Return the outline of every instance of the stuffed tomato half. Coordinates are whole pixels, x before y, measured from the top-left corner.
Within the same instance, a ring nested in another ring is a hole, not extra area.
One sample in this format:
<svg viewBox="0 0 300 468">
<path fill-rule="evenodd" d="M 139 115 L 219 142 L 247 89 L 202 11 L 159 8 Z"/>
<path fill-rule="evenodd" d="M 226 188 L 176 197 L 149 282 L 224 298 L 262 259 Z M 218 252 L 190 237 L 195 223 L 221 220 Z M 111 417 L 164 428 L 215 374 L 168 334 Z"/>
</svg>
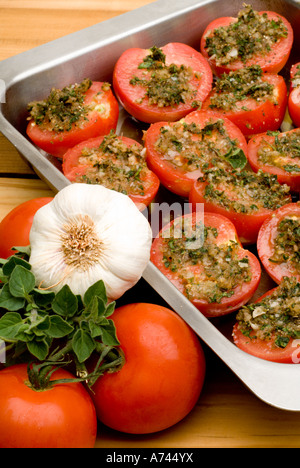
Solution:
<svg viewBox="0 0 300 468">
<path fill-rule="evenodd" d="M 151 260 L 157 267 L 205 316 L 210 317 L 222 316 L 238 309 L 250 299 L 258 286 L 261 275 L 260 263 L 252 253 L 243 248 L 239 240 L 234 226 L 229 219 L 219 214 L 198 212 L 176 218 L 170 223 L 164 226 L 153 242 L 151 250 Z"/>
<path fill-rule="evenodd" d="M 288 99 L 288 107 L 289 115 L 291 119 L 296 127 L 300 127 L 300 62 L 292 65 L 290 72 L 290 87 Z"/>
<path fill-rule="evenodd" d="M 28 118 L 27 135 L 36 146 L 53 156 L 61 158 L 66 151 L 82 141 L 101 135 L 104 135 L 116 129 L 119 115 L 119 107 L 118 102 L 113 94 L 109 83 L 99 82 L 95 82 L 87 79 L 78 84 L 70 85 L 62 89 L 52 89 L 50 94 L 45 100 L 32 102 L 28 104 L 29 117 Z"/>
<path fill-rule="evenodd" d="M 154 198 L 159 188 L 160 182 L 158 178 L 147 166 L 142 145 L 130 138 L 123 136 L 117 136 L 114 132 L 110 132 L 108 135 L 90 139 L 75 146 L 64 154 L 62 168 L 65 175 L 71 182 L 78 183 L 99 184 L 129 196 L 141 209 L 149 204 Z"/>
<path fill-rule="evenodd" d="M 265 360 L 282 363 L 300 363 L 300 344 L 299 340 L 300 332 L 299 320 L 300 310 L 300 284 L 295 277 L 290 278 L 286 277 L 282 281 L 279 286 L 266 293 L 254 303 L 248 304 L 242 307 L 237 314 L 237 321 L 233 329 L 233 340 L 237 347 L 250 354 Z"/>
<path fill-rule="evenodd" d="M 206 168 L 220 163 L 230 171 L 234 167 L 243 168 L 247 162 L 247 144 L 245 138 L 239 129 L 229 120 L 221 117 L 213 112 L 199 110 L 191 113 L 179 121 L 175 122 L 158 122 L 151 125 L 145 134 L 144 139 L 147 163 L 150 169 L 154 171 L 164 186 L 173 193 L 184 197 L 188 196 L 195 180 L 202 176 Z"/>
<path fill-rule="evenodd" d="M 193 211 L 197 211 L 199 205 L 204 207 L 204 211 L 212 212 L 220 214 L 229 218 L 235 226 L 237 233 L 242 244 L 247 245 L 256 243 L 259 231 L 264 221 L 278 208 L 291 202 L 292 200 L 289 187 L 278 183 L 276 176 L 260 171 L 256 173 L 250 170 L 233 170 L 229 173 L 224 167 L 220 166 L 206 170 L 203 176 L 198 179 L 194 184 L 190 192 L 189 199 Z"/>
<path fill-rule="evenodd" d="M 287 88 L 284 80 L 281 75 L 263 72 L 262 68 L 257 65 L 252 65 L 228 73 L 224 73 L 216 82 L 211 92 L 205 101 L 202 108 L 204 110 L 210 109 L 217 113 L 222 117 L 226 117 L 232 121 L 242 132 L 247 137 L 270 130 L 276 131 L 280 126 L 285 116 L 287 104 Z"/>
<path fill-rule="evenodd" d="M 295 277 L 300 282 L 300 202 L 285 205 L 277 210 L 265 220 L 260 229 L 257 241 L 257 249 L 259 257 L 264 267 L 271 278 L 278 284 L 281 282 L 284 277 Z"/>
<path fill-rule="evenodd" d="M 201 38 L 200 49 L 202 53 L 208 60 L 212 68 L 216 75 L 239 69 L 246 66 L 257 64 L 262 68 L 264 72 L 277 73 L 285 66 L 290 54 L 294 37 L 293 30 L 288 20 L 284 17 L 273 11 L 256 11 L 249 5 L 244 5 L 244 8 L 239 12 L 237 17 L 219 17 L 208 24 Z"/>
<path fill-rule="evenodd" d="M 286 132 L 268 132 L 254 136 L 248 141 L 248 159 L 252 168 L 256 173 L 260 169 L 265 172 L 276 175 L 279 183 L 289 185 L 291 192 L 300 193 L 300 149 L 299 145 L 300 137 L 300 129 L 297 128 Z"/>
<path fill-rule="evenodd" d="M 160 48 L 155 46 L 149 49 L 133 48 L 126 50 L 120 57 L 115 66 L 113 76 L 113 85 L 115 93 L 122 105 L 133 117 L 142 122 L 151 123 L 163 120 L 175 121 L 183 117 L 200 106 L 207 96 L 212 86 L 212 72 L 207 61 L 200 52 L 183 43 L 170 43 Z"/>
</svg>

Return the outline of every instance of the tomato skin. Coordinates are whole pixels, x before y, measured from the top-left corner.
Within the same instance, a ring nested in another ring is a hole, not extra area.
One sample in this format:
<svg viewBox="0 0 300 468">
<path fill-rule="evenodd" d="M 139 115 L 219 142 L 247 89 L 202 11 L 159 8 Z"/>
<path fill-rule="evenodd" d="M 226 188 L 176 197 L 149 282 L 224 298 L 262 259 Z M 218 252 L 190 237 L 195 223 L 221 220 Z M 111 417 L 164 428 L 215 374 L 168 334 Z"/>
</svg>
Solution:
<svg viewBox="0 0 300 468">
<path fill-rule="evenodd" d="M 106 136 L 100 136 L 80 143 L 66 152 L 63 157 L 62 169 L 64 174 L 71 182 L 75 182 L 77 177 L 85 174 L 86 170 L 89 166 L 80 164 L 78 160 L 80 157 L 81 153 L 84 148 L 95 148 L 99 147 L 105 137 Z M 146 184 L 146 188 L 143 195 L 133 193 L 128 195 L 136 204 L 138 206 L 144 207 L 149 205 L 155 196 L 159 188 L 160 182 L 157 176 L 153 172 L 149 170 L 144 181 Z M 129 147 L 134 144 L 142 147 L 138 142 L 127 137 L 121 136 L 122 141 Z"/>
<path fill-rule="evenodd" d="M 300 87 L 298 86 L 293 86 L 293 85 L 292 81 L 294 77 L 297 70 L 297 68 L 300 64 L 300 62 L 293 64 L 290 70 L 290 82 L 291 80 L 290 90 L 288 98 L 288 109 L 289 115 L 291 119 L 296 127 L 300 127 Z"/>
<path fill-rule="evenodd" d="M 269 217 L 272 212 L 270 209 L 262 208 L 252 213 L 240 213 L 232 210 L 228 210 L 222 206 L 205 199 L 204 195 L 207 182 L 196 181 L 193 185 L 189 195 L 189 201 L 193 211 L 197 211 L 197 204 L 203 204 L 204 211 L 219 214 L 228 218 L 234 224 L 237 231 L 237 234 L 242 244 L 247 245 L 255 244 L 257 240 L 259 231 L 264 221 Z"/>
<path fill-rule="evenodd" d="M 247 353 L 262 359 L 269 361 L 288 364 L 295 363 L 295 358 L 298 359 L 299 352 L 297 351 L 299 348 L 298 340 L 291 339 L 285 348 L 278 347 L 274 344 L 275 338 L 272 337 L 268 340 L 262 340 L 255 337 L 256 333 L 254 330 L 250 335 L 251 339 L 243 334 L 239 327 L 239 323 L 237 321 L 233 328 L 232 337 L 236 346 Z M 258 303 L 269 295 L 271 295 L 276 288 L 269 290 L 254 302 Z"/>
<path fill-rule="evenodd" d="M 97 421 L 94 407 L 90 396 L 81 383 L 59 384 L 54 386 L 51 390 L 39 391 L 32 390 L 26 383 L 27 379 L 27 365 L 22 364 L 9 367 L 0 371 L 0 448 L 93 448 L 95 444 L 97 431 Z M 67 371 L 60 369 L 54 372 L 54 379 L 74 377 Z"/>
<path fill-rule="evenodd" d="M 274 240 L 277 231 L 277 227 L 281 220 L 288 216 L 296 216 L 300 218 L 300 202 L 292 203 L 285 205 L 277 210 L 265 220 L 260 229 L 257 241 L 257 251 L 260 259 L 269 276 L 278 284 L 280 283 L 284 276 L 295 276 L 300 282 L 300 274 L 295 271 L 289 263 L 279 264 L 269 261 L 269 258 L 273 255 L 274 249 Z"/>
<path fill-rule="evenodd" d="M 288 172 L 281 168 L 261 163 L 258 159 L 258 152 L 262 141 L 266 141 L 271 143 L 275 141 L 275 136 L 267 135 L 267 132 L 262 134 L 256 135 L 251 138 L 248 143 L 248 159 L 252 169 L 256 172 L 260 169 L 271 174 L 275 174 L 279 183 L 282 184 L 287 184 L 290 188 L 291 192 L 300 192 L 300 173 L 292 173 Z M 288 134 L 295 131 L 298 129 L 294 129 L 284 133 Z M 278 137 L 280 138 L 280 133 Z"/>
<path fill-rule="evenodd" d="M 19 247 L 23 246 L 25 247 L 29 245 L 29 235 L 34 216 L 37 210 L 54 199 L 51 197 L 43 197 L 29 200 L 17 206 L 4 217 L 0 223 L 0 258 L 8 258 L 16 252 L 10 249 L 13 247 Z"/>
<path fill-rule="evenodd" d="M 234 342 L 238 348 L 252 355 L 262 359 L 274 362 L 290 364 L 294 363 L 293 356 L 297 350 L 296 341 L 291 340 L 285 348 L 275 347 L 274 342 L 274 338 L 267 341 L 262 340 L 255 337 L 255 331 L 251 332 L 252 338 L 251 339 L 243 334 L 240 329 L 238 323 L 235 323 L 233 330 L 233 336 Z"/>
<path fill-rule="evenodd" d="M 232 70 L 237 70 L 245 66 L 249 66 L 255 64 L 259 65 L 263 70 L 264 72 L 273 73 L 279 73 L 287 62 L 291 51 L 294 37 L 293 30 L 290 23 L 288 22 L 286 18 L 272 11 L 260 11 L 259 15 L 267 14 L 269 19 L 273 19 L 277 22 L 280 18 L 284 23 L 288 31 L 287 37 L 282 39 L 275 44 L 273 46 L 270 52 L 263 56 L 257 56 L 244 63 L 239 60 L 234 61 L 227 65 L 220 66 L 216 64 L 215 60 L 210 58 L 205 47 L 206 37 L 210 35 L 214 29 L 221 27 L 225 27 L 237 20 L 237 18 L 231 17 L 221 17 L 214 20 L 208 24 L 201 38 L 200 46 L 201 53 L 207 58 L 210 65 L 216 75 L 219 76 L 224 73 L 227 73 Z"/>
<path fill-rule="evenodd" d="M 261 276 L 261 270 L 259 262 L 254 254 L 243 248 L 238 238 L 236 230 L 232 222 L 227 218 L 219 214 L 215 213 L 204 212 L 204 225 L 217 228 L 218 232 L 217 243 L 227 242 L 233 240 L 237 241 L 240 245 L 240 258 L 248 256 L 252 274 L 252 278 L 249 283 L 245 283 L 230 297 L 223 297 L 219 303 L 211 303 L 203 299 L 195 298 L 189 298 L 193 305 L 206 317 L 217 317 L 225 315 L 234 311 L 241 307 L 252 297 L 258 286 Z M 169 225 L 166 225 L 153 242 L 151 250 L 150 259 L 159 270 L 184 294 L 184 289 L 181 280 L 176 272 L 172 272 L 165 266 L 163 258 L 161 236 L 164 229 L 169 229 Z M 197 219 L 197 214 L 194 212 L 183 216 L 193 219 Z"/>
<path fill-rule="evenodd" d="M 197 336 L 181 318 L 171 310 L 159 305 L 144 303 L 136 303 L 118 307 L 111 317 L 114 321 L 121 346 L 125 354 L 126 362 L 120 371 L 102 376 L 92 388 L 92 396 L 99 420 L 109 427 L 119 431 L 134 434 L 146 434 L 163 430 L 175 424 L 184 418 L 193 408 L 197 402 L 201 392 L 205 376 L 205 356 Z"/>
<path fill-rule="evenodd" d="M 166 161 L 162 155 L 155 149 L 155 143 L 159 136 L 161 127 L 166 126 L 172 126 L 172 123 L 166 122 L 159 122 L 151 124 L 144 137 L 145 141 L 146 155 L 148 165 L 151 170 L 156 173 L 163 185 L 172 192 L 183 197 L 188 197 L 194 183 L 202 174 L 200 170 L 192 172 L 185 172 L 181 169 L 173 166 L 170 162 Z M 220 119 L 219 115 L 211 111 L 201 111 L 194 111 L 184 118 L 184 122 L 189 123 L 196 123 L 201 129 L 209 122 L 214 122 Z M 239 129 L 229 120 L 224 117 L 224 126 L 228 134 L 232 140 L 237 140 L 239 148 L 241 148 L 247 157 L 247 144 L 245 138 Z"/>
<path fill-rule="evenodd" d="M 264 74 L 263 79 L 273 85 L 274 85 L 274 93 L 276 97 L 276 102 L 273 102 L 269 99 L 263 100 L 259 102 L 253 99 L 246 99 L 237 103 L 233 110 L 224 110 L 220 108 L 211 108 L 214 112 L 219 114 L 220 117 L 225 117 L 232 121 L 241 131 L 246 137 L 259 133 L 278 130 L 284 118 L 288 100 L 286 84 L 282 76 L 274 74 Z M 202 109 L 206 110 L 210 109 L 211 99 L 215 92 L 213 89 L 212 91 L 203 104 Z"/>
<path fill-rule="evenodd" d="M 87 114 L 87 117 L 79 127 L 74 126 L 71 130 L 57 133 L 53 131 L 42 129 L 31 120 L 28 125 L 26 131 L 28 136 L 39 148 L 52 155 L 61 158 L 68 149 L 85 140 L 101 135 L 109 134 L 110 130 L 115 130 L 117 125 L 119 114 L 119 105 L 111 89 L 104 91 L 102 90 L 103 82 L 94 82 L 86 93 L 84 101 L 85 105 L 90 104 L 94 99 L 98 105 L 102 105 L 106 109 L 102 111 L 93 110 Z"/>
<path fill-rule="evenodd" d="M 178 120 L 194 110 L 192 102 L 199 101 L 203 102 L 211 89 L 212 85 L 212 72 L 206 60 L 200 53 L 188 45 L 180 43 L 170 43 L 160 48 L 166 56 L 166 66 L 171 64 L 191 66 L 194 71 L 200 74 L 201 78 L 193 78 L 192 82 L 195 83 L 198 89 L 191 102 L 181 103 L 175 106 L 170 106 L 160 107 L 148 104 L 148 98 L 145 98 L 142 103 L 136 101 L 144 96 L 145 90 L 143 87 L 130 84 L 129 82 L 133 76 L 141 76 L 141 70 L 138 70 L 138 65 L 142 62 L 144 57 L 149 54 L 149 49 L 144 49 L 134 48 L 126 50 L 120 57 L 115 66 L 113 76 L 113 85 L 115 93 L 118 99 L 127 112 L 138 120 L 148 123 L 153 123 L 163 120 L 174 121 Z"/>
</svg>

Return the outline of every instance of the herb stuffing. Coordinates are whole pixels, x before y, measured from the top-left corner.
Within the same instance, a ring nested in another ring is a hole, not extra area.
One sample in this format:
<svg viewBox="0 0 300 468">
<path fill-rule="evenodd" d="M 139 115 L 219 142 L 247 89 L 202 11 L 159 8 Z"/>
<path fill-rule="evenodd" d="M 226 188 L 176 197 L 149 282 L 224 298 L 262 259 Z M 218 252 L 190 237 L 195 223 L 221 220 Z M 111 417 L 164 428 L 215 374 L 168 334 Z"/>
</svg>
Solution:
<svg viewBox="0 0 300 468">
<path fill-rule="evenodd" d="M 274 136 L 274 141 L 268 141 L 263 139 L 258 150 L 258 161 L 265 165 L 274 166 L 284 170 L 290 173 L 300 173 L 300 129 L 296 129 L 292 131 L 280 134 L 279 132 L 268 132 L 268 135 Z"/>
<path fill-rule="evenodd" d="M 269 53 L 273 45 L 283 38 L 287 37 L 287 29 L 280 17 L 279 20 L 269 19 L 266 13 L 260 14 L 253 9 L 251 5 L 244 4 L 244 8 L 239 12 L 236 21 L 225 27 L 220 27 L 215 29 L 212 34 L 207 37 L 205 47 L 210 58 L 216 61 L 217 65 L 227 65 L 237 60 L 241 60 L 244 63 L 258 55 L 265 55 Z"/>
<path fill-rule="evenodd" d="M 293 277 L 289 278 L 285 277 L 278 287 L 274 289 L 272 293 L 260 301 L 256 303 L 243 306 L 237 315 L 237 319 L 239 327 L 243 334 L 249 337 L 249 339 L 257 338 L 263 340 L 275 339 L 275 346 L 281 348 L 285 348 L 291 339 L 300 339 L 300 283 Z"/>
<path fill-rule="evenodd" d="M 240 250 L 240 246 L 236 241 L 232 240 L 222 244 L 217 242 L 218 234 L 218 230 L 214 228 L 198 223 L 192 227 L 187 221 L 176 220 L 171 227 L 169 236 L 163 239 L 163 258 L 164 266 L 172 272 L 176 272 L 183 285 L 185 293 L 189 299 L 201 299 L 211 303 L 219 303 L 225 297 L 230 297 L 235 293 L 235 288 L 239 287 L 245 282 L 251 282 L 251 273 L 248 256 L 241 258 L 239 254 Z"/>
<path fill-rule="evenodd" d="M 293 78 L 291 83 L 294 89 L 295 88 L 300 87 L 300 64 L 297 64 L 295 73 L 294 74 Z"/>
<path fill-rule="evenodd" d="M 194 77 L 194 73 L 192 69 L 183 65 L 179 65 L 174 64 L 166 65 L 166 57 L 161 48 L 155 46 L 150 49 L 150 53 L 144 58 L 142 63 L 139 64 L 138 69 L 146 71 L 143 77 L 134 76 L 129 83 L 134 86 L 139 85 L 146 88 L 145 96 L 142 100 L 147 97 L 150 105 L 155 105 L 159 107 L 174 106 L 192 100 L 198 90 L 190 84 L 190 80 Z M 199 103 L 195 102 L 193 107 L 197 107 Z"/>
<path fill-rule="evenodd" d="M 129 146 L 125 143 L 114 132 L 110 132 L 110 134 L 104 137 L 103 141 L 98 147 L 92 148 L 84 148 L 79 158 L 79 166 L 87 167 L 84 175 L 77 176 L 75 180 L 76 183 L 100 184 L 110 189 L 126 194 L 135 194 L 144 195 L 145 189 L 145 180 L 148 170 L 144 154 L 140 145 L 136 144 L 132 144 Z"/>
<path fill-rule="evenodd" d="M 221 167 L 214 167 L 206 170 L 203 176 L 199 180 L 207 183 L 205 189 L 204 198 L 215 203 L 229 210 L 232 210 L 238 213 L 254 213 L 260 209 L 264 209 L 275 210 L 290 202 L 290 190 L 288 186 L 284 184 L 281 185 L 277 180 L 277 176 L 265 173 L 262 171 L 254 172 L 246 170 L 229 172 Z"/>
<path fill-rule="evenodd" d="M 70 85 L 60 90 L 53 88 L 50 93 L 47 99 L 40 101 L 35 101 L 28 104 L 29 120 L 33 119 L 36 124 L 43 129 L 46 129 L 58 133 L 71 130 L 74 125 L 79 125 L 83 119 L 87 119 L 87 114 L 93 107 L 84 104 L 85 95 L 92 85 L 92 81 L 89 79 L 85 79 L 79 84 Z M 103 86 L 104 91 L 110 87 L 109 83 L 104 83 Z"/>
<path fill-rule="evenodd" d="M 290 263 L 299 275 L 300 273 L 300 218 L 296 216 L 288 216 L 279 222 L 277 227 L 277 231 L 275 237 L 273 241 L 274 247 L 274 251 L 273 255 L 269 259 L 271 262 L 280 264 L 283 263 Z"/>
<path fill-rule="evenodd" d="M 236 71 L 230 71 L 228 74 L 224 73 L 215 83 L 214 92 L 210 99 L 210 108 L 214 109 L 215 108 L 222 109 L 227 111 L 235 108 L 238 102 L 241 102 L 248 99 L 255 99 L 257 102 L 269 99 L 274 99 L 273 93 L 274 87 L 264 79 L 264 75 L 260 66 L 256 65 L 253 65 Z"/>
<path fill-rule="evenodd" d="M 183 119 L 173 125 L 165 125 L 161 127 L 159 137 L 155 144 L 156 150 L 169 162 L 176 167 L 184 171 L 191 172 L 199 169 L 202 171 L 212 164 L 224 163 L 227 167 L 238 167 L 243 168 L 247 162 L 246 156 L 241 148 L 239 148 L 237 141 L 230 138 L 224 126 L 224 122 L 221 118 L 216 121 L 207 122 L 203 129 L 194 123 L 186 123 Z"/>
</svg>

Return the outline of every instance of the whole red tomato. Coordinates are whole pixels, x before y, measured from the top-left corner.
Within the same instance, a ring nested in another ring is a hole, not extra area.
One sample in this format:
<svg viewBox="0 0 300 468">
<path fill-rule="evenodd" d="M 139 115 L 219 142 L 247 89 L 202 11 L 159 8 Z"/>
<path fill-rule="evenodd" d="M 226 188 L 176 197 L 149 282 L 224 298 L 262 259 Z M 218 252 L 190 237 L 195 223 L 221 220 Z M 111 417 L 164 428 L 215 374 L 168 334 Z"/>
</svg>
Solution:
<svg viewBox="0 0 300 468">
<path fill-rule="evenodd" d="M 37 391 L 28 386 L 27 378 L 27 365 L 22 364 L 9 367 L 0 371 L 0 448 L 93 448 L 95 443 L 97 430 L 97 420 L 94 407 L 89 394 L 81 383 L 67 383 L 54 385 L 50 390 Z M 73 377 L 67 370 L 59 369 L 52 375 L 51 379 L 69 379 Z"/>
<path fill-rule="evenodd" d="M 48 197 L 42 197 L 40 198 L 36 198 L 25 202 L 19 205 L 12 210 L 4 217 L 0 223 L 0 258 L 7 258 L 15 253 L 10 249 L 13 247 L 29 246 L 29 235 L 35 213 L 41 207 L 50 202 L 54 198 Z"/>
<path fill-rule="evenodd" d="M 151 433 L 165 429 L 180 421 L 190 412 L 197 402 L 202 389 L 205 373 L 205 357 L 197 336 L 181 318 L 173 311 L 159 305 L 144 303 L 136 303 L 118 307 L 111 317 L 115 324 L 118 337 L 125 355 L 126 362 L 118 372 L 103 375 L 92 388 L 92 396 L 96 409 L 98 419 L 106 425 L 116 430 L 128 433 L 139 434 Z"/>
</svg>

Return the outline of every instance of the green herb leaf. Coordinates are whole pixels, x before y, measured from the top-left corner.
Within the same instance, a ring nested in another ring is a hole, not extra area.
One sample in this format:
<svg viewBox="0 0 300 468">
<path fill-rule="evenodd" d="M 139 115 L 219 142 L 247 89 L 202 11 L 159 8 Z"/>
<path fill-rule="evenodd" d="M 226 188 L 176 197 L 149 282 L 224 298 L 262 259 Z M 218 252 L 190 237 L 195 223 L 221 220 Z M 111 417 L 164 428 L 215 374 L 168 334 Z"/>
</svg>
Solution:
<svg viewBox="0 0 300 468">
<path fill-rule="evenodd" d="M 226 159 L 234 169 L 239 169 L 237 168 L 243 169 L 246 165 L 248 161 L 243 150 L 241 148 L 237 148 L 235 149 L 231 148 L 224 156 L 224 159 Z"/>
<path fill-rule="evenodd" d="M 17 298 L 12 295 L 9 288 L 9 284 L 7 283 L 5 284 L 4 284 L 0 293 L 0 307 L 9 311 L 15 311 L 19 310 L 23 308 L 25 304 L 25 299 L 23 298 Z"/>
<path fill-rule="evenodd" d="M 17 265 L 13 270 L 10 277 L 9 285 L 9 289 L 12 295 L 16 297 L 20 297 L 27 298 L 30 292 L 34 289 L 35 285 L 35 276 L 28 269 L 21 265 Z"/>
<path fill-rule="evenodd" d="M 49 346 L 46 340 L 44 338 L 43 340 L 27 342 L 27 347 L 30 353 L 34 356 L 41 361 L 45 360 L 48 354 L 49 350 Z"/>
<path fill-rule="evenodd" d="M 99 297 L 106 303 L 107 303 L 107 298 L 105 285 L 103 281 L 104 280 L 99 280 L 99 281 L 95 283 L 90 287 L 88 289 L 84 295 L 83 300 L 85 306 L 88 306 L 91 300 L 93 300 L 94 296 L 98 296 Z"/>
<path fill-rule="evenodd" d="M 78 301 L 76 295 L 73 294 L 69 286 L 65 285 L 56 295 L 52 303 L 52 308 L 55 313 L 62 316 L 67 317 L 72 317 L 77 313 L 78 309 Z"/>
<path fill-rule="evenodd" d="M 23 322 L 22 318 L 20 314 L 15 312 L 9 312 L 7 313 L 1 317 L 0 322 L 0 336 L 2 340 L 10 342 L 15 340 L 15 339 L 19 332 L 21 327 L 23 326 Z"/>
<path fill-rule="evenodd" d="M 7 276 L 11 275 L 12 271 L 14 270 L 15 266 L 20 265 L 24 267 L 25 269 L 29 270 L 31 269 L 31 265 L 28 262 L 17 256 L 13 256 L 8 259 L 8 260 L 3 266 L 3 273 Z"/>
<path fill-rule="evenodd" d="M 73 351 L 74 351 L 80 363 L 84 362 L 85 360 L 89 358 L 96 347 L 95 341 L 91 338 L 90 334 L 85 331 L 86 330 L 78 329 L 74 335 L 72 342 Z"/>
<path fill-rule="evenodd" d="M 106 324 L 101 327 L 102 331 L 102 340 L 105 345 L 113 346 L 117 346 L 121 344 L 120 343 L 118 339 L 116 334 L 116 330 L 114 322 L 112 320 L 108 320 L 107 326 Z"/>
<path fill-rule="evenodd" d="M 59 316 L 50 316 L 50 325 L 48 330 L 47 331 L 47 335 L 51 337 L 56 339 L 65 337 L 66 336 L 73 332 L 74 328 L 73 326 L 72 326 L 61 317 Z"/>
</svg>

